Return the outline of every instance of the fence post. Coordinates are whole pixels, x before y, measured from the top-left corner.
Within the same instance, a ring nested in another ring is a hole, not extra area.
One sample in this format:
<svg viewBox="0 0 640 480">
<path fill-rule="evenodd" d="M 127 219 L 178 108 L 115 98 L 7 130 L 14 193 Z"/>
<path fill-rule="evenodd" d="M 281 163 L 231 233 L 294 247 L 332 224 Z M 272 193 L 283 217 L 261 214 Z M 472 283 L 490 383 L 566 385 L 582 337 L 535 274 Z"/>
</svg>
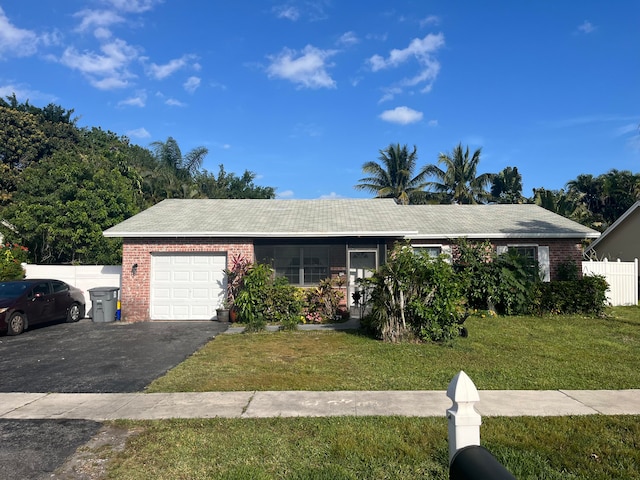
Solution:
<svg viewBox="0 0 640 480">
<path fill-rule="evenodd" d="M 458 450 L 464 447 L 472 445 L 480 446 L 480 433 L 481 417 L 473 406 L 480 400 L 478 392 L 474 384 L 464 371 L 460 371 L 452 380 L 447 389 L 446 396 L 452 400 L 453 404 L 451 408 L 447 410 L 449 447 L 449 464 Z"/>
</svg>

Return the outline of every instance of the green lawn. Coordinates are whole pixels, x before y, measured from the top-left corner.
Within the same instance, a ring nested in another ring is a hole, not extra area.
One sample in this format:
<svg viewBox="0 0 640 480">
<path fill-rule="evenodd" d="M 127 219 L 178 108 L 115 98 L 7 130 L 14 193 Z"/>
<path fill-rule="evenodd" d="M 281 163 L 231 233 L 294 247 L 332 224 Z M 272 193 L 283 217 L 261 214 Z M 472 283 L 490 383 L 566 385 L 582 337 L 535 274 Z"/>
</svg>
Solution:
<svg viewBox="0 0 640 480">
<path fill-rule="evenodd" d="M 215 391 L 296 389 L 319 390 L 356 389 L 445 389 L 453 376 L 463 368 L 480 389 L 599 389 L 640 388 L 640 311 L 638 307 L 610 309 L 608 319 L 573 316 L 552 317 L 474 318 L 468 320 L 469 338 L 457 340 L 452 347 L 427 344 L 387 345 L 353 332 L 287 332 L 244 335 L 221 335 L 149 387 L 148 391 Z M 108 479 L 290 479 L 294 480 L 375 479 L 448 479 L 447 419 L 443 418 L 357 417 L 327 418 L 221 419 L 114 422 L 119 426 L 140 432 L 130 438 L 124 451 L 98 451 L 108 462 Z M 480 441 L 519 479 L 579 480 L 640 479 L 640 416 L 592 416 L 566 417 L 483 417 Z"/>
<path fill-rule="evenodd" d="M 466 321 L 470 337 L 457 339 L 453 346 L 426 344 L 385 344 L 355 332 L 290 332 L 226 335 L 219 336 L 183 363 L 149 386 L 148 392 L 278 390 L 444 390 L 457 371 L 464 370 L 480 389 L 613 389 L 640 388 L 640 307 L 621 307 L 609 310 L 609 316 L 603 319 L 577 316 L 515 317 L 473 317 Z"/>
<path fill-rule="evenodd" d="M 146 422 L 118 422 L 124 427 L 142 429 L 142 433 L 130 439 L 125 451 L 117 454 L 109 469 L 109 478 L 138 480 L 213 479 L 307 479 L 311 480 L 370 479 L 448 479 L 447 427 L 445 418 L 422 418 L 376 417 L 364 418 L 342 417 L 336 418 L 179 420 Z M 483 423 L 481 441 L 518 479 L 570 479 L 599 480 L 640 478 L 640 417 L 589 416 L 585 417 L 520 418 L 486 418 Z"/>
</svg>

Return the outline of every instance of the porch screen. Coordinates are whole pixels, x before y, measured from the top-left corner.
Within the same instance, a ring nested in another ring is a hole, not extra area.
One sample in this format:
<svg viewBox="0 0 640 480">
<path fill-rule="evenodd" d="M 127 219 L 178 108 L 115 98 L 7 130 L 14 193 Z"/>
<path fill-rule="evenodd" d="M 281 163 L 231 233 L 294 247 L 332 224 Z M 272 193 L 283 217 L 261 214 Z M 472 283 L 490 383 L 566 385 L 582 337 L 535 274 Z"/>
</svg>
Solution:
<svg viewBox="0 0 640 480">
<path fill-rule="evenodd" d="M 256 246 L 255 251 L 256 257 L 259 262 L 271 264 L 274 269 L 277 276 L 282 276 L 287 278 L 290 284 L 297 285 L 313 285 L 318 283 L 329 276 L 329 247 L 325 246 L 314 246 L 306 245 L 302 246 L 290 245 L 284 245 L 282 246 Z"/>
</svg>

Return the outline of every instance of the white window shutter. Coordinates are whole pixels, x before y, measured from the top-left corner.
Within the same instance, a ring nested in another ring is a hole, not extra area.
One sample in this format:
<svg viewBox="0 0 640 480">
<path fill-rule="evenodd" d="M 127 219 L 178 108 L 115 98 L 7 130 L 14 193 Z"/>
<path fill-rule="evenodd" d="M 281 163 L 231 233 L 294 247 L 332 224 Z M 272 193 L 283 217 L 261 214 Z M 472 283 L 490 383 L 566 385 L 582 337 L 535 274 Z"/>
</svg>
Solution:
<svg viewBox="0 0 640 480">
<path fill-rule="evenodd" d="M 541 277 L 544 282 L 550 282 L 550 261 L 549 246 L 538 246 L 538 261 Z"/>
<path fill-rule="evenodd" d="M 508 249 L 508 246 L 497 246 L 497 254 L 500 255 L 507 253 Z"/>
<path fill-rule="evenodd" d="M 452 249 L 450 245 L 442 245 L 441 248 L 441 253 L 447 255 L 446 261 L 448 262 L 446 263 L 452 263 Z"/>
</svg>

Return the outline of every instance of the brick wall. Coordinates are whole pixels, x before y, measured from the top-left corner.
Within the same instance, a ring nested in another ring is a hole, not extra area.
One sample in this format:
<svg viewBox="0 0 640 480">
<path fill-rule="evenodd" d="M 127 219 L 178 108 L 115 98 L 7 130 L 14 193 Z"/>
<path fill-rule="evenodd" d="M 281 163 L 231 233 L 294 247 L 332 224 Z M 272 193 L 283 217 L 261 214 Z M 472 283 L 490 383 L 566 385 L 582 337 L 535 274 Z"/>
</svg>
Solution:
<svg viewBox="0 0 640 480">
<path fill-rule="evenodd" d="M 123 246 L 122 280 L 121 301 L 122 321 L 132 322 L 145 321 L 150 320 L 150 303 L 151 259 L 153 253 L 226 253 L 228 258 L 236 253 L 254 259 L 253 243 L 251 239 L 227 239 L 195 238 L 150 239 L 134 238 L 125 238 Z"/>
<path fill-rule="evenodd" d="M 550 274 L 551 280 L 556 280 L 558 269 L 559 264 L 569 261 L 575 262 L 578 266 L 578 271 L 582 270 L 580 267 L 582 260 L 583 249 L 581 242 L 576 239 L 566 239 L 525 238 L 521 239 L 495 239 L 491 241 L 494 249 L 499 246 L 520 245 L 528 245 L 549 246 Z M 449 245 L 451 240 L 445 239 L 440 240 L 418 241 L 414 243 L 438 245 L 436 244 Z M 393 244 L 389 244 L 388 248 L 393 248 Z"/>
<path fill-rule="evenodd" d="M 577 264 L 579 273 L 581 270 L 581 266 L 583 250 L 581 242 L 576 239 L 513 239 L 509 240 L 494 240 L 492 243 L 496 246 L 501 245 L 505 246 L 510 245 L 528 245 L 549 246 L 550 274 L 551 281 L 557 279 L 558 266 L 562 263 L 569 261 L 573 261 Z"/>
</svg>

